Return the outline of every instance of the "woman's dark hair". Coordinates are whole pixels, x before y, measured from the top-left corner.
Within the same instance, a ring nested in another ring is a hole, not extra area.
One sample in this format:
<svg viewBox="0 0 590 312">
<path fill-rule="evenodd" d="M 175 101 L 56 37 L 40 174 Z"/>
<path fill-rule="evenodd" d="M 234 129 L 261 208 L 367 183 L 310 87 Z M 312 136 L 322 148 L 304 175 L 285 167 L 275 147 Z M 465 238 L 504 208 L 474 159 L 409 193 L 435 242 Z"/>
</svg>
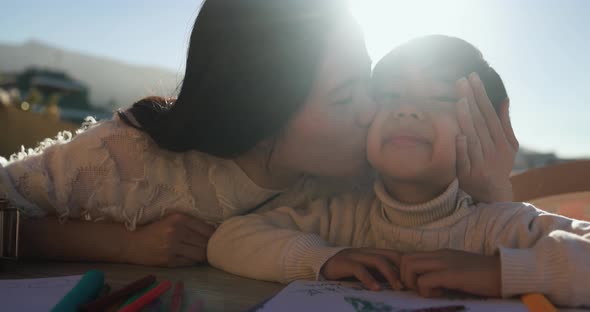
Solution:
<svg viewBox="0 0 590 312">
<path fill-rule="evenodd" d="M 433 68 L 441 68 L 452 70 L 453 78 L 458 79 L 466 76 L 473 72 L 477 73 L 480 77 L 488 95 L 496 111 L 498 113 L 502 104 L 508 97 L 506 89 L 502 80 L 498 73 L 493 69 L 483 57 L 481 51 L 467 41 L 454 37 L 442 35 L 429 35 L 411 40 L 394 49 L 379 62 L 376 66 L 372 77 L 376 81 L 385 75 L 395 67 L 408 60 L 414 60 L 427 64 Z"/>
<path fill-rule="evenodd" d="M 140 124 L 142 130 L 148 133 L 160 147 L 177 152 L 195 150 L 225 158 L 232 158 L 249 150 L 262 140 L 277 135 L 303 104 L 311 89 L 331 30 L 340 22 L 350 20 L 343 1 L 337 0 L 206 0 L 202 6 L 191 34 L 184 79 L 176 99 L 150 97 L 139 101 L 128 110 Z"/>
</svg>

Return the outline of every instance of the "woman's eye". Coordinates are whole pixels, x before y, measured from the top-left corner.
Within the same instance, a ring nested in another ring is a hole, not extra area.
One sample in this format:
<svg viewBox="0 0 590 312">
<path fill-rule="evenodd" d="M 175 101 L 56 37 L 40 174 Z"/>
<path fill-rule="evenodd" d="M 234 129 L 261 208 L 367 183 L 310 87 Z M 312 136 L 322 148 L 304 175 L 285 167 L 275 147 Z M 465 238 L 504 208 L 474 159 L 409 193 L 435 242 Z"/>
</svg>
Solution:
<svg viewBox="0 0 590 312">
<path fill-rule="evenodd" d="M 442 96 L 434 96 L 436 97 L 432 97 L 432 99 L 439 102 L 455 103 L 459 100 L 457 99 L 452 97 Z"/>
</svg>

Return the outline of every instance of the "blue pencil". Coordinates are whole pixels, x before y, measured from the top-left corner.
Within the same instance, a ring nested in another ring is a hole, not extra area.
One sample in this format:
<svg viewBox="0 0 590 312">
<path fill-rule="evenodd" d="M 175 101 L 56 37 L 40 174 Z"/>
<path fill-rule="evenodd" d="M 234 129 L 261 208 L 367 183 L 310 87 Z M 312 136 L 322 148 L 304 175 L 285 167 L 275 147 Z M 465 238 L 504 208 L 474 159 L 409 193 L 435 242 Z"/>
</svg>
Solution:
<svg viewBox="0 0 590 312">
<path fill-rule="evenodd" d="M 91 270 L 84 274 L 80 281 L 65 295 L 57 305 L 53 307 L 52 312 L 70 312 L 68 311 L 76 312 L 79 306 L 88 302 L 96 298 L 98 295 L 104 284 L 104 273 L 98 270 Z"/>
</svg>

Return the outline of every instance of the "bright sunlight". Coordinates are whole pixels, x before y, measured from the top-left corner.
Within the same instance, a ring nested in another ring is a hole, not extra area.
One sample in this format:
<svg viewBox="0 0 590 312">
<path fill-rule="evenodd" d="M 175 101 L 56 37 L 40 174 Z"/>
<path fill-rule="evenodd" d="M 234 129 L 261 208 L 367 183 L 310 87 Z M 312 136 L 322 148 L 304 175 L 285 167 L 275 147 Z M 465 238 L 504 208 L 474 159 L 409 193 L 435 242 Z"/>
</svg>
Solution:
<svg viewBox="0 0 590 312">
<path fill-rule="evenodd" d="M 351 0 L 351 10 L 364 30 L 370 55 L 376 61 L 394 47 L 414 37 L 436 33 L 451 35 L 464 38 L 473 36 L 474 31 L 468 22 L 473 16 L 473 7 L 491 6 L 490 2 L 483 2 L 462 0 L 444 1 L 421 0 L 409 1 L 385 0 Z M 479 29 L 479 34 L 483 30 Z"/>
</svg>

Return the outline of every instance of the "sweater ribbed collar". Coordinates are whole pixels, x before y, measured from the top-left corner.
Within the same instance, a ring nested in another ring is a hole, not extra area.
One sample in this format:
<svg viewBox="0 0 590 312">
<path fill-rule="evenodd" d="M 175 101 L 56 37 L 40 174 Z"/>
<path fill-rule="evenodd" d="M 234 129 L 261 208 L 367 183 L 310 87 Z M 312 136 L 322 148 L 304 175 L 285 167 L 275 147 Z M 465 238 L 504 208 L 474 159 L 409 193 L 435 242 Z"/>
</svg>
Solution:
<svg viewBox="0 0 590 312">
<path fill-rule="evenodd" d="M 416 227 L 431 223 L 449 216 L 453 214 L 457 207 L 459 191 L 457 179 L 454 179 L 443 193 L 427 202 L 419 204 L 406 204 L 399 201 L 390 196 L 384 185 L 380 180 L 376 182 L 374 187 L 377 197 L 381 200 L 384 217 L 392 224 L 405 227 Z"/>
</svg>

